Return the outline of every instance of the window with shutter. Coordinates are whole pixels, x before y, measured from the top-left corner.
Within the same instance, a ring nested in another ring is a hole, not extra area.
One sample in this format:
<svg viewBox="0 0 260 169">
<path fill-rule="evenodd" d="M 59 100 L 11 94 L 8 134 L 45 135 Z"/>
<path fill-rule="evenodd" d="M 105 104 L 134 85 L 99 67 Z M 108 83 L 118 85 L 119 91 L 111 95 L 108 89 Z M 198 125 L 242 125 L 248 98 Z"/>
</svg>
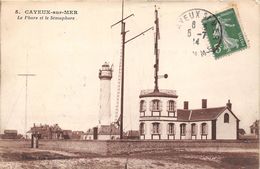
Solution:
<svg viewBox="0 0 260 169">
<path fill-rule="evenodd" d="M 174 134 L 175 132 L 174 123 L 169 123 L 168 126 L 168 134 Z"/>
<path fill-rule="evenodd" d="M 147 133 L 147 127 L 145 123 L 144 126 L 144 134 Z"/>
<path fill-rule="evenodd" d="M 146 102 L 143 100 L 141 100 L 140 103 L 140 112 L 142 112 L 146 111 Z"/>
<path fill-rule="evenodd" d="M 208 128 L 207 123 L 202 123 L 201 126 L 201 134 L 203 135 L 207 135 L 208 131 Z"/>
<path fill-rule="evenodd" d="M 160 124 L 158 123 L 152 123 L 152 134 L 159 134 L 160 132 Z"/>
<path fill-rule="evenodd" d="M 175 111 L 175 102 L 173 100 L 169 100 L 167 106 L 167 110 L 170 111 Z"/>
<path fill-rule="evenodd" d="M 150 111 L 153 111 L 153 101 L 150 101 L 150 105 L 149 103 L 150 107 Z"/>
<path fill-rule="evenodd" d="M 196 135 L 197 134 L 196 129 L 197 127 L 195 123 L 194 123 L 192 124 L 191 125 L 191 131 L 192 135 Z"/>
<path fill-rule="evenodd" d="M 156 99 L 157 100 L 152 100 L 150 103 L 150 107 L 151 111 L 161 111 L 162 109 L 162 105 L 161 101 Z"/>
<path fill-rule="evenodd" d="M 180 132 L 181 136 L 185 136 L 186 134 L 186 123 L 185 125 L 184 123 L 180 125 L 180 129 L 181 133 Z"/>
<path fill-rule="evenodd" d="M 162 102 L 160 100 L 158 104 L 159 104 L 159 109 L 157 110 L 162 111 Z"/>
<path fill-rule="evenodd" d="M 145 134 L 145 124 L 144 123 L 140 123 L 140 133 L 141 135 Z"/>
</svg>

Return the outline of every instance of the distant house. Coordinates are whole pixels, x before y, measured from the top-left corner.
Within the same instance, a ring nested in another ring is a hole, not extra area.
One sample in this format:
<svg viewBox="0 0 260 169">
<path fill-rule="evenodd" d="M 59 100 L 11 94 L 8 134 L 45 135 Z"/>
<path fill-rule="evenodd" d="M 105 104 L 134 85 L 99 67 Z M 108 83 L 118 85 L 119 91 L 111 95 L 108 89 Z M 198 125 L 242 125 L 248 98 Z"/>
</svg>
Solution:
<svg viewBox="0 0 260 169">
<path fill-rule="evenodd" d="M 62 132 L 63 134 L 63 138 L 66 139 L 71 139 L 72 137 L 72 130 L 63 130 Z"/>
<path fill-rule="evenodd" d="M 93 132 L 94 134 L 93 130 L 94 132 L 94 128 L 90 129 L 88 129 L 88 131 L 83 135 L 81 139 L 84 140 L 93 140 L 94 139 Z"/>
<path fill-rule="evenodd" d="M 41 140 L 42 139 L 63 139 L 63 133 L 62 129 L 57 125 L 59 124 L 56 124 L 52 126 L 47 125 L 45 124 L 46 125 L 41 125 L 41 124 L 38 126 L 34 124 L 34 126 L 26 133 L 37 134 L 38 134 Z"/>
<path fill-rule="evenodd" d="M 89 129 L 83 137 L 84 140 L 112 140 L 119 139 L 120 137 L 120 131 L 118 127 L 117 127 L 113 124 L 109 125 L 101 125 L 98 127 L 94 127 L 93 129 Z"/>
<path fill-rule="evenodd" d="M 4 130 L 4 134 L 2 136 L 3 139 L 17 139 L 18 138 L 18 134 L 17 130 Z"/>
<path fill-rule="evenodd" d="M 259 134 L 260 124 L 260 120 L 256 120 L 250 127 L 250 133 L 256 136 L 256 138 L 259 138 Z"/>
<path fill-rule="evenodd" d="M 71 139 L 81 139 L 81 138 L 84 133 L 83 131 L 72 131 Z"/>
</svg>

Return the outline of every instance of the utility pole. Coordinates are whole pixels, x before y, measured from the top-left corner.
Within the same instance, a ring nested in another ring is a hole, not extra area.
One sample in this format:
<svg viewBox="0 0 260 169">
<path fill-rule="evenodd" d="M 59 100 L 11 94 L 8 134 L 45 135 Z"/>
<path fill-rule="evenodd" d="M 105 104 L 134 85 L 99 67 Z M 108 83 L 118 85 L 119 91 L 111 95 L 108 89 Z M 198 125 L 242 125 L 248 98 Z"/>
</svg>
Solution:
<svg viewBox="0 0 260 169">
<path fill-rule="evenodd" d="M 126 33 L 129 31 L 125 31 L 126 25 L 125 20 L 135 15 L 133 14 L 132 14 L 124 18 L 124 0 L 122 0 L 122 15 L 121 20 L 112 25 L 111 24 L 111 28 L 120 23 L 121 23 L 121 33 L 122 39 L 121 54 L 122 58 L 121 59 L 122 63 L 121 80 L 121 92 L 120 109 L 120 139 L 123 139 L 123 127 L 124 103 L 124 66 L 125 48 L 125 44 L 140 36 L 140 35 L 144 35 L 144 33 L 154 28 L 152 27 L 146 30 L 132 38 L 126 41 L 125 39 Z"/>
<path fill-rule="evenodd" d="M 25 78 L 25 108 L 24 123 L 24 131 L 26 137 L 27 123 L 27 109 L 28 95 L 28 77 L 33 76 L 35 76 L 35 74 L 31 74 L 28 73 L 24 74 L 18 74 L 18 76 L 24 76 Z"/>
<path fill-rule="evenodd" d="M 31 74 L 25 73 L 27 74 L 18 74 L 18 76 L 24 76 L 25 78 L 25 115 L 24 124 L 25 122 L 24 126 L 25 124 L 24 129 L 25 135 L 26 137 L 27 123 L 27 110 L 28 96 L 28 77 L 36 76 L 34 75 L 36 74 Z"/>
<path fill-rule="evenodd" d="M 24 128 L 25 138 L 26 138 L 27 122 L 27 112 L 28 96 L 28 78 L 31 77 L 35 76 L 37 74 L 32 74 L 28 73 L 28 53 L 26 56 L 26 73 L 22 74 L 16 74 L 19 76 L 25 77 L 25 111 L 24 124 Z"/>
</svg>

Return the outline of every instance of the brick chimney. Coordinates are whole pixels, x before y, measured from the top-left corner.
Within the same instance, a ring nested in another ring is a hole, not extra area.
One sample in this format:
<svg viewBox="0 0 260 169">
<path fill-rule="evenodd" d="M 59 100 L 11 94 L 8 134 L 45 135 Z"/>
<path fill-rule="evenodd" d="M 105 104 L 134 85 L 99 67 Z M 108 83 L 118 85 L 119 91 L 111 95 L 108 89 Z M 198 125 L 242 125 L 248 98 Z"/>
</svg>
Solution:
<svg viewBox="0 0 260 169">
<path fill-rule="evenodd" d="M 207 108 L 207 99 L 202 99 L 202 108 Z"/>
<path fill-rule="evenodd" d="M 184 101 L 184 109 L 189 109 L 189 102 L 188 101 Z"/>
<path fill-rule="evenodd" d="M 228 103 L 226 103 L 226 107 L 228 107 L 231 111 L 232 109 L 232 102 L 231 104 L 230 100 L 229 98 Z"/>
</svg>

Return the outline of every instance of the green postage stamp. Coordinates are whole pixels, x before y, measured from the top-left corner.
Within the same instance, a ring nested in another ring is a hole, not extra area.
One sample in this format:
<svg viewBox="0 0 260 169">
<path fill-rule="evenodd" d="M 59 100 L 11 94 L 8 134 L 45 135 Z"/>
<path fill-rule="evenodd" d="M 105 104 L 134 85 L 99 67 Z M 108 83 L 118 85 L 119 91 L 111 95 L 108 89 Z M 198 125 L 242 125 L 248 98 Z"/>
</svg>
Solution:
<svg viewBox="0 0 260 169">
<path fill-rule="evenodd" d="M 247 45 L 237 18 L 237 17 L 233 8 L 232 8 L 219 13 L 215 14 L 215 17 L 211 16 L 202 20 L 202 23 L 204 27 L 207 34 L 210 45 L 213 50 L 214 57 L 217 59 L 225 55 L 227 55 L 240 50 L 247 48 Z"/>
</svg>

